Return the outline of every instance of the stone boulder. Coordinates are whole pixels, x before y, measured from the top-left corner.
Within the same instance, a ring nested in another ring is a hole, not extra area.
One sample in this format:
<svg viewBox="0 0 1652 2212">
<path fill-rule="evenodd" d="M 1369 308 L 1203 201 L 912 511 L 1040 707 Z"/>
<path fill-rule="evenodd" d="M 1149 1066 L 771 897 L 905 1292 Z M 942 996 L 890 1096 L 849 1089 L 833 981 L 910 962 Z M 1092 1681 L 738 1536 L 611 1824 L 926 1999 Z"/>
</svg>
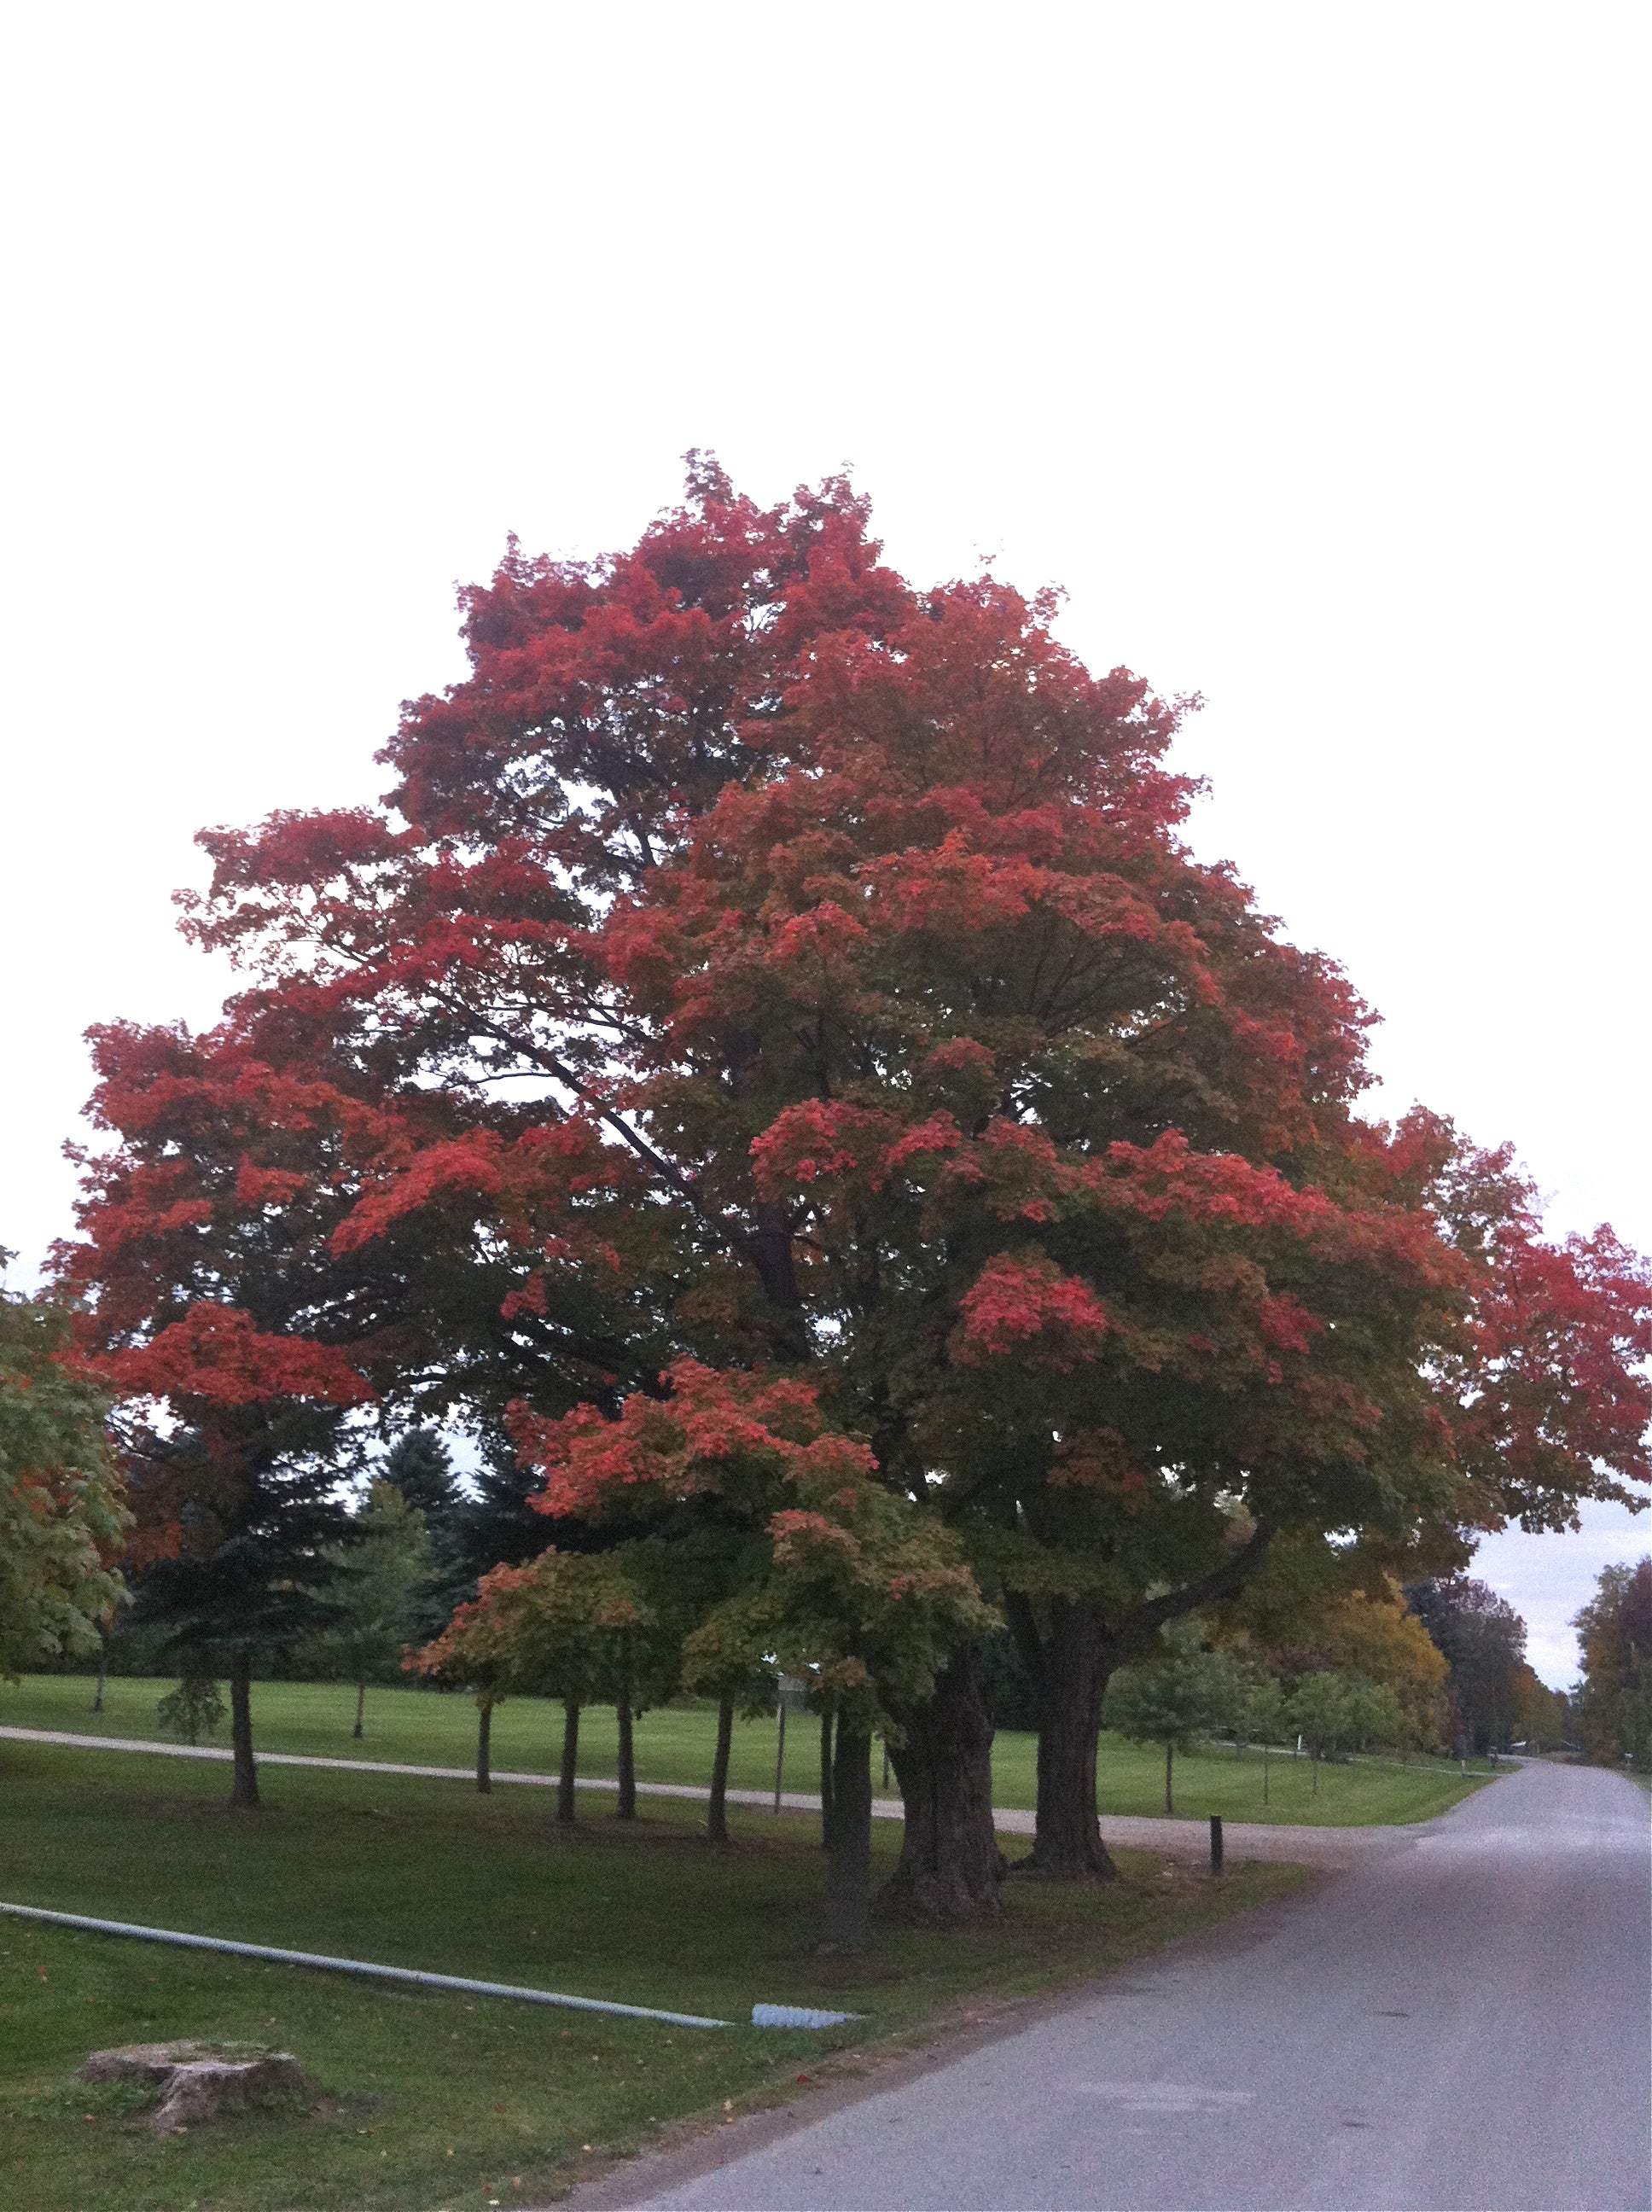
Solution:
<svg viewBox="0 0 1652 2212">
<path fill-rule="evenodd" d="M 92 2053 L 77 2070 L 76 2079 L 89 2082 L 137 2081 L 159 2090 L 161 2097 L 151 2123 L 156 2134 L 170 2134 L 228 2112 L 307 2098 L 313 2094 L 296 2059 L 290 2054 L 192 2041 L 139 2045 Z"/>
</svg>

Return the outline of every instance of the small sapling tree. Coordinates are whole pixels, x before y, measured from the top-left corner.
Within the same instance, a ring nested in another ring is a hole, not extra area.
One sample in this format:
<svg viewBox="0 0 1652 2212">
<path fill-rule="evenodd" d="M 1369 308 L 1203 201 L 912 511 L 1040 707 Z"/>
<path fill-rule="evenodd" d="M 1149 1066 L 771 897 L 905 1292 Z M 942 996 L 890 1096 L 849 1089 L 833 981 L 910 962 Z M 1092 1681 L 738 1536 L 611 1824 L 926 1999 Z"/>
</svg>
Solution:
<svg viewBox="0 0 1652 2212">
<path fill-rule="evenodd" d="M 1400 1750 L 1412 1741 L 1411 1723 L 1401 1700 L 1391 1688 L 1357 1678 L 1349 1684 L 1349 1741 L 1352 1748 L 1364 1751 L 1377 1745 Z"/>
<path fill-rule="evenodd" d="M 1323 1758 L 1335 1753 L 1354 1734 L 1357 1716 L 1350 1685 L 1336 1674 L 1322 1669 L 1304 1676 L 1294 1690 L 1286 1710 L 1290 1725 L 1300 1735 L 1309 1752 L 1312 1771 L 1310 1795 L 1317 1797 L 1320 1765 Z"/>
<path fill-rule="evenodd" d="M 1253 1741 L 1267 1742 L 1282 1735 L 1285 1726 L 1285 1695 L 1277 1678 L 1254 1662 L 1237 1661 L 1233 1663 L 1230 1692 L 1226 1718 L 1234 1735 L 1236 1754 L 1242 1755 Z"/>
<path fill-rule="evenodd" d="M 500 1566 L 482 1578 L 477 1599 L 461 1606 L 442 1636 L 417 1656 L 416 1663 L 426 1678 L 466 1683 L 481 1703 L 485 1692 L 495 1704 L 507 1691 L 557 1698 L 565 1709 L 556 1813 L 560 1823 L 574 1821 L 580 1722 L 586 1705 L 612 1698 L 619 1708 L 633 1678 L 636 1646 L 653 1625 L 651 1611 L 616 1555 L 570 1553 L 551 1547 L 522 1566 Z M 635 1814 L 635 1766 L 623 1735 L 621 1779 L 630 1783 L 629 1817 Z"/>
<path fill-rule="evenodd" d="M 1230 1717 L 1236 1687 L 1235 1667 L 1224 1654 L 1203 1649 L 1196 1627 L 1180 1624 L 1162 1632 L 1160 1650 L 1153 1657 L 1118 1672 L 1109 1684 L 1104 1710 L 1107 1723 L 1133 1742 L 1162 1744 L 1165 1757 L 1165 1813 L 1174 1815 L 1173 1765 L 1176 1749 L 1187 1750 Z"/>
<path fill-rule="evenodd" d="M 390 1480 L 373 1483 L 364 1508 L 355 1517 L 354 1542 L 336 1555 L 339 1572 L 331 1594 L 334 1620 L 306 1649 L 306 1656 L 321 1670 L 339 1675 L 355 1685 L 357 1694 L 352 1735 L 356 1741 L 363 1737 L 366 1692 L 370 1682 L 393 1680 L 417 1626 L 420 1601 L 435 1571 L 434 1555 L 421 1513 Z"/>
</svg>

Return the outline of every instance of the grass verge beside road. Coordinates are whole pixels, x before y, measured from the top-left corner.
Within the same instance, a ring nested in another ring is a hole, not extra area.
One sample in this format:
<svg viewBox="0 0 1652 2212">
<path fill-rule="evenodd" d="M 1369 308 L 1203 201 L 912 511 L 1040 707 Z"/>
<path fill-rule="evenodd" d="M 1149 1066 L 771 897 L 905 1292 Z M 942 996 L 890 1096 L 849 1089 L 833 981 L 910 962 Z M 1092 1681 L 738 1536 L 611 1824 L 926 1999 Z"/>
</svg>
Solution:
<svg viewBox="0 0 1652 2212">
<path fill-rule="evenodd" d="M 1266 1804 L 1262 1753 L 1213 1745 L 1176 1758 L 1176 1812 L 1183 1816 L 1331 1826 L 1405 1823 L 1436 1817 L 1489 1778 L 1484 1761 L 1473 1761 L 1466 1781 L 1454 1762 L 1424 1757 L 1409 1761 L 1370 1759 L 1322 1766 L 1315 1796 L 1309 1760 L 1274 1754 L 1268 1763 Z M 253 1695 L 258 1747 L 271 1752 L 464 1766 L 474 1759 L 476 1715 L 468 1697 L 396 1687 L 370 1689 L 364 1741 L 352 1740 L 355 1690 L 336 1684 L 258 1683 Z M 111 1678 L 102 1715 L 89 1712 L 94 1686 L 82 1677 L 34 1676 L 0 1686 L 0 1723 L 112 1735 L 156 1737 L 155 1703 L 173 1685 L 156 1679 Z M 644 1715 L 636 1724 L 637 1771 L 641 1780 L 705 1785 L 711 1763 L 715 1716 L 708 1707 L 671 1707 Z M 491 1751 L 495 1767 L 555 1772 L 560 1752 L 561 1708 L 551 1700 L 515 1699 L 495 1711 Z M 1103 1735 L 1097 1779 L 1102 1815 L 1163 1814 L 1163 1753 Z M 1031 1808 L 1036 1800 L 1036 1738 L 1023 1732 L 1001 1731 L 994 1746 L 994 1798 L 999 1807 Z M 775 1773 L 775 1723 L 769 1718 L 737 1725 L 730 1779 L 735 1788 L 773 1790 Z M 817 1732 L 809 1715 L 790 1717 L 786 1772 L 787 1790 L 810 1791 L 818 1787 Z M 580 1763 L 586 1776 L 612 1776 L 616 1767 L 613 1711 L 592 1707 L 581 1717 Z"/>
<path fill-rule="evenodd" d="M 1297 1868 L 1244 1865 L 1219 1881 L 1121 1852 L 1121 1881 L 1093 1888 L 1011 1883 L 999 1924 L 965 1935 L 888 1929 L 864 1960 L 817 1959 L 824 1858 L 803 1822 L 747 1814 L 734 1847 L 714 1850 L 697 1834 L 697 1808 L 656 1800 L 635 1826 L 613 1820 L 610 1798 L 586 1796 L 576 1831 L 558 1832 L 538 1792 L 475 1793 L 415 1778 L 291 1770 L 271 1772 L 263 1813 L 230 1814 L 216 1765 L 0 1743 L 0 1896 L 15 1902 L 747 2021 L 754 2000 L 817 2003 L 865 2015 L 829 2033 L 689 2030 L 354 1982 L 348 1978 L 0 1919 L 0 2197 L 30 2212 L 458 2212 L 542 2199 L 663 2124 L 789 2092 L 821 2061 L 1081 1979 L 1304 1881 Z M 127 2091 L 76 2086 L 70 2072 L 93 2047 L 186 2036 L 291 2049 L 322 2093 L 317 2110 L 222 2122 L 157 2141 Z M 884 1826 L 876 1848 L 887 1865 L 897 1832 Z"/>
</svg>

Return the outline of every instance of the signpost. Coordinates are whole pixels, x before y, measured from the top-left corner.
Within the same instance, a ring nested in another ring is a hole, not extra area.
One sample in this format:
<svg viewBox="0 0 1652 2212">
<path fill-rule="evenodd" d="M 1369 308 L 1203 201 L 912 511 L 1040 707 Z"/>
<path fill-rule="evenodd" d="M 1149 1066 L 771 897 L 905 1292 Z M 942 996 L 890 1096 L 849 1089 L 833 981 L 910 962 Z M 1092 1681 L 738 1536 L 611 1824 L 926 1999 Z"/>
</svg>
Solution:
<svg viewBox="0 0 1652 2212">
<path fill-rule="evenodd" d="M 811 1686 L 806 1680 L 781 1674 L 779 1680 L 777 1696 L 777 1756 L 774 1810 L 778 1816 L 782 1808 L 782 1802 L 787 1711 L 789 1706 L 804 1707 Z"/>
</svg>

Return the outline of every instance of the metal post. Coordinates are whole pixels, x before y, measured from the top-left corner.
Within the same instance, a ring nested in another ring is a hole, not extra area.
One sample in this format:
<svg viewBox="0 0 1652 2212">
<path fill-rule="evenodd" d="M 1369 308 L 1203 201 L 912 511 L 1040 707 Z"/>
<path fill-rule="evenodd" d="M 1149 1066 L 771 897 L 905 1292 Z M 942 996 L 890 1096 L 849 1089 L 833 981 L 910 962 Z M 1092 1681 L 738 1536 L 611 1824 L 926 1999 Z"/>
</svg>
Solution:
<svg viewBox="0 0 1652 2212">
<path fill-rule="evenodd" d="M 1220 1875 L 1224 1869 L 1224 1849 L 1223 1817 L 1212 1814 L 1210 1818 L 1210 1839 L 1211 1869 L 1212 1875 Z"/>
</svg>

